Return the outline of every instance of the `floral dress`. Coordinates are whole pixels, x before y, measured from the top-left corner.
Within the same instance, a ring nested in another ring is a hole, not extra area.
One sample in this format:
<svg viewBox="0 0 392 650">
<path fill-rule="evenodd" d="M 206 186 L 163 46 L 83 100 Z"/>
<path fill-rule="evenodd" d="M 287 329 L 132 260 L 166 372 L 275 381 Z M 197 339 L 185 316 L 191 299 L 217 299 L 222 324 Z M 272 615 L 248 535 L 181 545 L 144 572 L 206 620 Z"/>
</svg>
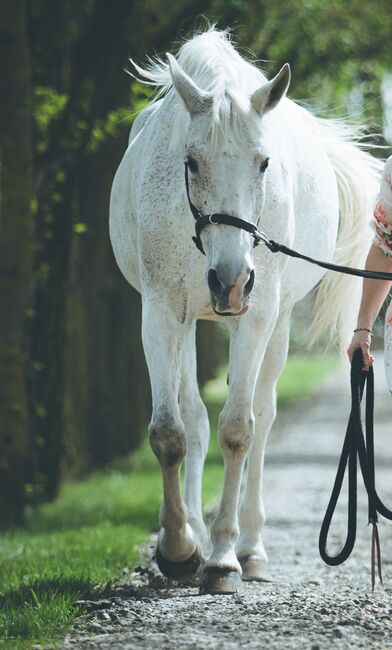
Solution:
<svg viewBox="0 0 392 650">
<path fill-rule="evenodd" d="M 379 195 L 378 195 L 372 221 L 372 225 L 375 232 L 373 244 L 379 246 L 385 255 L 392 256 L 392 156 L 390 156 L 385 164 L 383 175 L 381 182 Z M 385 320 L 384 340 L 385 362 L 385 368 L 387 383 L 390 391 L 392 394 L 392 301 L 387 310 Z"/>
</svg>

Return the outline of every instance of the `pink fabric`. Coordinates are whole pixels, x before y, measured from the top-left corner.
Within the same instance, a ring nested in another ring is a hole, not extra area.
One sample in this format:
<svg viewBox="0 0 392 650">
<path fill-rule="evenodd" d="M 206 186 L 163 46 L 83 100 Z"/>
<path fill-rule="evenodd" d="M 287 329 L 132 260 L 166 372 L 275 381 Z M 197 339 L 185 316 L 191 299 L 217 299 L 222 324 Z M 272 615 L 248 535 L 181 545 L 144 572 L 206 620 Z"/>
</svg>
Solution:
<svg viewBox="0 0 392 650">
<path fill-rule="evenodd" d="M 371 224 L 376 236 L 373 241 L 373 245 L 378 245 L 386 255 L 392 256 L 392 156 L 390 156 L 385 164 L 383 175 L 381 182 L 379 195 L 378 195 L 374 212 Z"/>
</svg>

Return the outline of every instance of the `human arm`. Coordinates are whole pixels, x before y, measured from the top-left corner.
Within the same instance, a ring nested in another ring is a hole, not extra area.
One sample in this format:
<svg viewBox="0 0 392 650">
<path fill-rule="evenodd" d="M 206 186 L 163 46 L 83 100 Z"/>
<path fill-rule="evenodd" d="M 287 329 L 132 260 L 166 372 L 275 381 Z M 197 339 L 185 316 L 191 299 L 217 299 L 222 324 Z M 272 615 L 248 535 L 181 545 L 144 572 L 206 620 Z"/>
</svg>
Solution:
<svg viewBox="0 0 392 650">
<path fill-rule="evenodd" d="M 372 330 L 373 325 L 392 285 L 391 281 L 363 279 L 362 297 L 357 322 L 356 328 L 362 331 L 355 332 L 347 351 L 351 363 L 355 349 L 361 349 L 363 353 L 364 368 L 368 368 L 373 363 L 374 359 L 370 353 L 371 335 L 366 329 Z M 365 268 L 371 270 L 392 273 L 392 255 L 386 255 L 378 245 L 372 245 L 367 258 Z"/>
</svg>

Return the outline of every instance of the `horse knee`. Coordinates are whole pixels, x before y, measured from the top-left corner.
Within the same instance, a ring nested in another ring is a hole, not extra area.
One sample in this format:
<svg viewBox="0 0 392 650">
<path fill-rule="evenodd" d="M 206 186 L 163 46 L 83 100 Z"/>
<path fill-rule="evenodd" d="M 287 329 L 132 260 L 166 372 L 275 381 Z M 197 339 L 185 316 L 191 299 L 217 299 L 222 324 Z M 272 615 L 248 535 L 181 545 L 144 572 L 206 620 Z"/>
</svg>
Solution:
<svg viewBox="0 0 392 650">
<path fill-rule="evenodd" d="M 243 456 L 247 454 L 250 448 L 252 442 L 254 429 L 254 420 L 253 415 L 249 417 L 238 417 L 224 420 L 221 416 L 219 426 L 219 440 L 222 451 L 225 454 Z"/>
<path fill-rule="evenodd" d="M 186 438 L 184 428 L 181 422 L 177 422 L 169 416 L 165 416 L 151 422 L 149 428 L 149 439 L 150 445 L 160 464 L 170 467 L 180 465 L 186 455 Z"/>
<path fill-rule="evenodd" d="M 191 400 L 180 402 L 180 412 L 186 428 L 188 451 L 189 452 L 196 450 L 201 452 L 203 456 L 207 453 L 210 433 L 208 413 L 204 404 L 201 399 L 196 398 L 191 403 Z"/>
</svg>

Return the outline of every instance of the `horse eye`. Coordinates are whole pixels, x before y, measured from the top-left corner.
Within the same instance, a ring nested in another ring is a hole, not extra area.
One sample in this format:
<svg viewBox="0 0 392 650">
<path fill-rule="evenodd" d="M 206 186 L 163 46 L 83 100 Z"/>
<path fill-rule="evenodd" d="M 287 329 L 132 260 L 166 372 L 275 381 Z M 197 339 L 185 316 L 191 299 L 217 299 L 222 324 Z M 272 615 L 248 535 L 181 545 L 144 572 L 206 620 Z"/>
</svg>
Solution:
<svg viewBox="0 0 392 650">
<path fill-rule="evenodd" d="M 197 173 L 198 169 L 198 165 L 196 160 L 194 158 L 190 157 L 188 157 L 187 160 L 187 164 L 191 173 Z"/>
<path fill-rule="evenodd" d="M 263 173 L 265 172 L 268 166 L 269 162 L 269 158 L 266 158 L 264 162 L 260 165 L 260 172 Z"/>
</svg>

